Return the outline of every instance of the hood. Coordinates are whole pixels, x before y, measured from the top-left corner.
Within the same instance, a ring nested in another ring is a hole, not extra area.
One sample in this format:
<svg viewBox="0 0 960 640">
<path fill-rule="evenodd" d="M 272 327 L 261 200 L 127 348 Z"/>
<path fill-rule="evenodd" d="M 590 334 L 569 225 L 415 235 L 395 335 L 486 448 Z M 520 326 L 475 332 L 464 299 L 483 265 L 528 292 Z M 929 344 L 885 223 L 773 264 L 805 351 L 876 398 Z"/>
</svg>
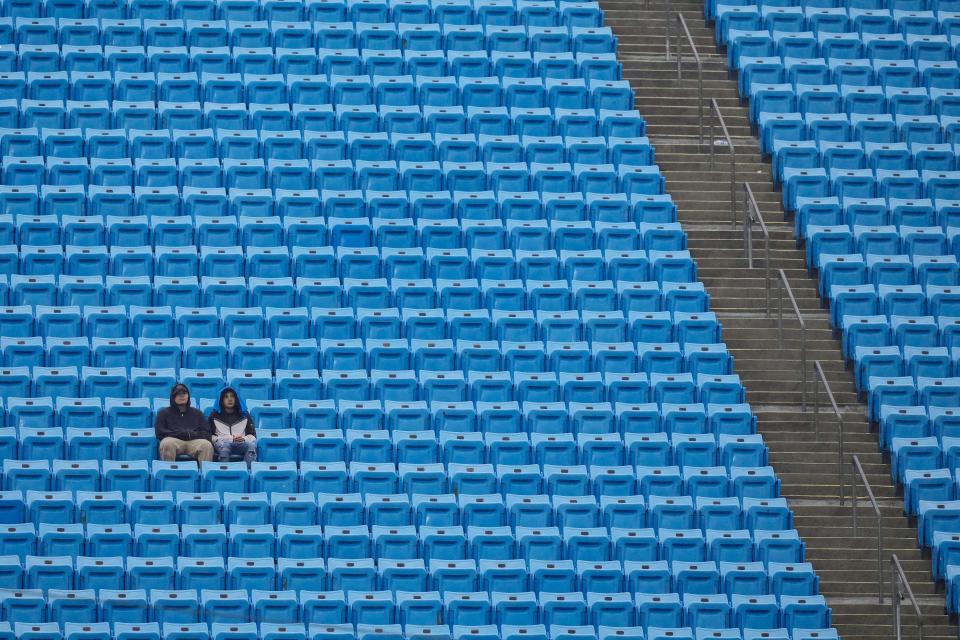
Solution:
<svg viewBox="0 0 960 640">
<path fill-rule="evenodd" d="M 221 392 L 213 409 L 217 413 L 223 414 L 222 403 L 224 395 L 228 392 L 233 392 L 237 399 L 236 412 L 244 416 L 247 412 L 243 403 L 242 399 L 236 391 L 231 387 L 226 387 Z"/>
<path fill-rule="evenodd" d="M 188 395 L 188 399 L 187 406 L 190 406 L 190 401 L 189 388 L 185 385 L 181 383 L 177 383 L 171 390 L 169 401 L 171 407 L 178 408 L 174 400 L 175 395 L 181 390 L 185 390 Z"/>
</svg>

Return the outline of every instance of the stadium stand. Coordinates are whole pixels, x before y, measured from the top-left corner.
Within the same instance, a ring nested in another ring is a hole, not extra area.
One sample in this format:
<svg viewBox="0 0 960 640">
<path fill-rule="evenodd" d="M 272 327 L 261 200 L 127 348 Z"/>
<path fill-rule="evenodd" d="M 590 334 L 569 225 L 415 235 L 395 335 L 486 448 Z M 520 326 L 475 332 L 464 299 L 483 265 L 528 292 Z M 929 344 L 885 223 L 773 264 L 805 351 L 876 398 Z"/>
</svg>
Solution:
<svg viewBox="0 0 960 640">
<path fill-rule="evenodd" d="M 131 0 L 7 0 L 0 5 L 0 373 L 2 472 L 0 501 L 0 635 L 33 640 L 300 640 L 308 638 L 681 638 L 836 638 L 828 608 L 786 502 L 704 287 L 616 53 L 617 42 L 597 2 L 557 0 Z M 205 412 L 226 384 L 238 390 L 258 425 L 259 462 L 158 461 L 152 423 L 175 381 L 184 383 Z M 935 234 L 921 225 L 911 245 L 927 247 Z"/>
</svg>

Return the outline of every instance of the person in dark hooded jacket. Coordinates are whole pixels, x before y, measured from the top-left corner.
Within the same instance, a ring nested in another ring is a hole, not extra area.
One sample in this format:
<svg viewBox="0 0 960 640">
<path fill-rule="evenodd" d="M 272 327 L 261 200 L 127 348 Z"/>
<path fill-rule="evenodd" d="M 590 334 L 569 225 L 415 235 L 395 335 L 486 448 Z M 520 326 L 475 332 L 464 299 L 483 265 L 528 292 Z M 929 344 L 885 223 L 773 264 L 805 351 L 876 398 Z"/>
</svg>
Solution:
<svg viewBox="0 0 960 640">
<path fill-rule="evenodd" d="M 245 409 L 240 398 L 233 388 L 227 387 L 221 392 L 217 405 L 208 417 L 209 428 L 213 438 L 213 442 L 218 460 L 222 462 L 229 461 L 231 455 L 241 456 L 248 464 L 257 459 L 256 433 L 253 419 Z"/>
<path fill-rule="evenodd" d="M 212 461 L 214 451 L 210 436 L 210 428 L 201 411 L 191 406 L 189 389 L 185 385 L 178 383 L 172 388 L 170 396 L 170 406 L 158 412 L 155 423 L 156 436 L 159 441 L 160 456 L 162 460 L 173 461 L 181 454 L 190 456 L 199 461 Z"/>
</svg>

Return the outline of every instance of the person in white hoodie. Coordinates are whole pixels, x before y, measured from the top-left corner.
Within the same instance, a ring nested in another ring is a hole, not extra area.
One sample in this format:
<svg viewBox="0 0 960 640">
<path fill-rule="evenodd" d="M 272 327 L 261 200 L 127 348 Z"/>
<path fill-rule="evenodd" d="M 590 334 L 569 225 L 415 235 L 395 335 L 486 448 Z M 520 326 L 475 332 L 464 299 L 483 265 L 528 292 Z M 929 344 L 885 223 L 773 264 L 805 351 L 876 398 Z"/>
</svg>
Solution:
<svg viewBox="0 0 960 640">
<path fill-rule="evenodd" d="M 256 431 L 253 419 L 245 409 L 241 400 L 233 388 L 227 387 L 221 393 L 217 404 L 208 417 L 212 438 L 217 460 L 223 462 L 229 461 L 232 456 L 242 457 L 248 465 L 257 459 Z"/>
</svg>

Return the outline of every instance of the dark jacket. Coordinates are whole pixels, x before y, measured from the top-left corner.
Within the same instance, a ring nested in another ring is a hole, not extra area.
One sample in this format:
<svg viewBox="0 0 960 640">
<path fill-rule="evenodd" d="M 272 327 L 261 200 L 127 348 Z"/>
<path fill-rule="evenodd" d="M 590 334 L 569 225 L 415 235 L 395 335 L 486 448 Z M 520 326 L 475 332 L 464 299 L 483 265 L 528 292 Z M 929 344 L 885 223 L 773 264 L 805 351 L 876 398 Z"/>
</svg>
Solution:
<svg viewBox="0 0 960 640">
<path fill-rule="evenodd" d="M 178 384 L 171 390 L 170 401 L 170 406 L 158 412 L 155 423 L 155 430 L 158 440 L 169 437 L 187 441 L 198 439 L 211 440 L 211 433 L 209 425 L 201 411 L 193 407 L 189 403 L 182 409 L 174 403 L 174 394 L 181 389 L 187 389 L 184 385 Z"/>
<path fill-rule="evenodd" d="M 255 422 L 246 410 L 240 397 L 233 388 L 227 387 L 222 390 L 217 402 L 208 419 L 210 433 L 214 440 L 221 439 L 232 439 L 234 435 L 243 435 L 248 442 L 256 438 Z M 228 413 L 222 409 L 224 395 L 229 392 L 233 392 L 237 399 L 236 405 L 233 411 Z"/>
</svg>

